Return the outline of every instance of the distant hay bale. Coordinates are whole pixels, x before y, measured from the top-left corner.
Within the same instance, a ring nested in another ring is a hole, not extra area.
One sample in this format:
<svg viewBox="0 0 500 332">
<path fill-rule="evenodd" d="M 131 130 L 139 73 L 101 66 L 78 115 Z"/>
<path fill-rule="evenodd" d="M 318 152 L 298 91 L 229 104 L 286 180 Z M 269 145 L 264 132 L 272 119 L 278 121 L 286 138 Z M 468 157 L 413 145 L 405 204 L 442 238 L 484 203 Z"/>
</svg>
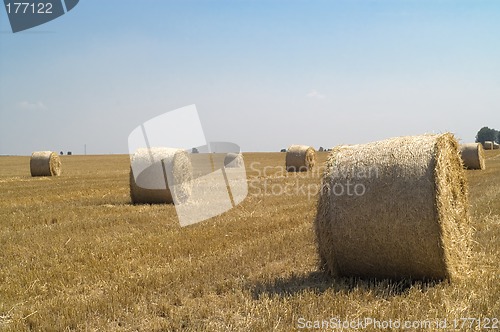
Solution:
<svg viewBox="0 0 500 332">
<path fill-rule="evenodd" d="M 146 204 L 163 203 L 180 203 L 184 202 L 189 198 L 192 188 L 192 165 L 188 153 L 183 150 L 170 148 L 139 148 L 131 157 L 130 182 L 130 191 L 132 203 Z"/>
<path fill-rule="evenodd" d="M 483 145 L 485 150 L 492 150 L 494 147 L 494 143 L 491 141 L 485 141 Z"/>
<path fill-rule="evenodd" d="M 224 166 L 227 168 L 239 168 L 244 167 L 244 163 L 243 156 L 241 153 L 229 153 L 225 156 L 224 161 Z"/>
<path fill-rule="evenodd" d="M 471 228 L 469 224 L 467 182 L 459 154 L 457 141 L 452 134 L 445 134 L 395 138 L 363 145 L 339 146 L 334 148 L 328 158 L 320 192 L 315 228 L 321 267 L 334 276 L 403 279 L 457 279 L 466 272 Z"/>
<path fill-rule="evenodd" d="M 468 169 L 477 169 L 481 170 L 485 169 L 484 152 L 482 145 L 479 143 L 470 143 L 466 144 L 460 144 L 460 150 L 462 159 L 464 167 Z"/>
<path fill-rule="evenodd" d="M 31 176 L 35 177 L 38 176 L 60 176 L 62 168 L 60 158 L 57 153 L 50 151 L 40 151 L 38 152 L 33 152 L 31 156 L 30 162 L 30 166 Z"/>
<path fill-rule="evenodd" d="M 500 148 L 500 144 L 494 142 L 493 145 L 493 149 L 499 149 Z"/>
<path fill-rule="evenodd" d="M 286 170 L 289 172 L 296 172 L 307 171 L 311 169 L 315 166 L 316 162 L 316 152 L 313 147 L 302 145 L 291 145 L 288 149 L 286 155 Z"/>
</svg>

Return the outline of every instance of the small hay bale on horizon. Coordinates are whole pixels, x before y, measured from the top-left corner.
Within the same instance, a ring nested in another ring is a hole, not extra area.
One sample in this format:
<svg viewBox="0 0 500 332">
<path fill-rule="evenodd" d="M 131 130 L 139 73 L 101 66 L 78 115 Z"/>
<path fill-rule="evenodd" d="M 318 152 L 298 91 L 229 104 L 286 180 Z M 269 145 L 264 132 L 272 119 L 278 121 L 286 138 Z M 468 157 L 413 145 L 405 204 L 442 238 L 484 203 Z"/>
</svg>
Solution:
<svg viewBox="0 0 500 332">
<path fill-rule="evenodd" d="M 316 163 L 316 152 L 314 148 L 310 146 L 302 145 L 291 145 L 288 149 L 286 153 L 286 170 L 289 172 L 299 172 L 308 171 L 314 167 Z"/>
<path fill-rule="evenodd" d="M 185 202 L 191 194 L 193 173 L 190 158 L 187 152 L 179 149 L 158 147 L 151 148 L 140 148 L 131 156 L 130 177 L 130 191 L 131 199 L 133 204 L 151 204 L 172 203 L 177 204 Z"/>
<path fill-rule="evenodd" d="M 32 177 L 41 176 L 59 176 L 62 171 L 62 167 L 60 158 L 58 154 L 54 152 L 50 151 L 38 151 L 32 153 L 30 160 L 30 172 Z"/>
<path fill-rule="evenodd" d="M 321 268 L 335 277 L 349 277 L 427 280 L 458 279 L 467 273 L 471 230 L 468 212 L 468 193 L 466 178 L 458 150 L 458 143 L 452 134 L 400 137 L 362 145 L 338 146 L 333 149 L 328 158 L 320 192 L 316 217 L 314 225 Z"/>
<path fill-rule="evenodd" d="M 481 170 L 485 169 L 485 165 L 484 152 L 483 146 L 479 143 L 469 143 L 465 144 L 460 144 L 460 151 L 464 167 L 468 169 L 477 170 Z"/>
<path fill-rule="evenodd" d="M 242 153 L 227 153 L 224 159 L 224 167 L 227 168 L 239 168 L 244 167 L 244 161 Z"/>
<path fill-rule="evenodd" d="M 493 142 L 493 149 L 499 149 L 500 148 L 500 144 L 499 144 L 495 142 Z"/>
<path fill-rule="evenodd" d="M 494 143 L 491 141 L 485 141 L 483 145 L 484 149 L 487 150 L 492 150 L 494 147 Z"/>
</svg>

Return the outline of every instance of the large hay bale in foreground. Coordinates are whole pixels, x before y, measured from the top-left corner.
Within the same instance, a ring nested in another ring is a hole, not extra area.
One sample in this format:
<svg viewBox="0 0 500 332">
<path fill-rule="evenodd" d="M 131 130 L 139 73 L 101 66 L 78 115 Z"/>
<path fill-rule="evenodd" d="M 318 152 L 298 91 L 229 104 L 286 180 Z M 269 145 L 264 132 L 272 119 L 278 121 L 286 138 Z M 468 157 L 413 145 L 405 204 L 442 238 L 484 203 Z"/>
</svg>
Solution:
<svg viewBox="0 0 500 332">
<path fill-rule="evenodd" d="M 186 151 L 178 149 L 168 148 L 140 148 L 131 157 L 130 182 L 130 191 L 132 203 L 180 203 L 184 202 L 189 198 L 192 188 L 192 168 L 190 158 Z"/>
<path fill-rule="evenodd" d="M 462 159 L 464 167 L 468 169 L 477 169 L 481 170 L 485 169 L 484 152 L 482 145 L 479 143 L 470 143 L 466 144 L 460 144 L 460 150 Z"/>
<path fill-rule="evenodd" d="M 240 168 L 244 167 L 244 162 L 243 155 L 240 153 L 227 153 L 224 159 L 224 167 L 227 168 Z"/>
<path fill-rule="evenodd" d="M 339 146 L 334 148 L 328 158 L 320 192 L 315 228 L 321 267 L 334 276 L 345 276 L 400 279 L 454 279 L 461 275 L 466 267 L 471 229 L 469 224 L 467 184 L 458 149 L 458 144 L 452 134 L 445 134 L 395 138 L 363 145 Z"/>
<path fill-rule="evenodd" d="M 316 162 L 316 152 L 314 148 L 309 146 L 301 145 L 291 145 L 288 149 L 286 155 L 286 170 L 289 172 L 296 172 L 307 171 L 311 169 L 315 166 Z"/>
<path fill-rule="evenodd" d="M 60 158 L 57 153 L 50 151 L 39 151 L 32 153 L 30 161 L 30 168 L 31 176 L 59 176 L 62 170 Z"/>
<path fill-rule="evenodd" d="M 491 141 L 485 141 L 483 145 L 485 150 L 492 150 L 494 147 L 494 143 Z"/>
</svg>

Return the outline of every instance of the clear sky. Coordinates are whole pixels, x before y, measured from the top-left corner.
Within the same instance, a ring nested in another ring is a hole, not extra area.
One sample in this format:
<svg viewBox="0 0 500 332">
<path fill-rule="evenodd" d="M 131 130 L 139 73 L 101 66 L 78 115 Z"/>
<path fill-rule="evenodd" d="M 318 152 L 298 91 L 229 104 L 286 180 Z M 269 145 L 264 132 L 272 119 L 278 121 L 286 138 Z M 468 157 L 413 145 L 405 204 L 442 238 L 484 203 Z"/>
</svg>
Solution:
<svg viewBox="0 0 500 332">
<path fill-rule="evenodd" d="M 239 144 L 244 151 L 276 151 L 291 144 L 303 144 L 328 148 L 340 144 L 357 144 L 396 136 L 451 131 L 464 141 L 473 141 L 478 130 L 484 126 L 500 129 L 500 0 L 333 0 L 329 1 L 241 0 L 140 0 L 82 0 L 72 11 L 46 24 L 15 34 L 11 32 L 5 8 L 0 8 L 0 154 L 27 154 L 37 150 L 71 151 L 80 155 L 86 143 L 88 154 L 127 153 L 128 134 L 143 122 L 163 113 L 191 104 L 196 104 L 208 141 L 227 141 Z"/>
</svg>

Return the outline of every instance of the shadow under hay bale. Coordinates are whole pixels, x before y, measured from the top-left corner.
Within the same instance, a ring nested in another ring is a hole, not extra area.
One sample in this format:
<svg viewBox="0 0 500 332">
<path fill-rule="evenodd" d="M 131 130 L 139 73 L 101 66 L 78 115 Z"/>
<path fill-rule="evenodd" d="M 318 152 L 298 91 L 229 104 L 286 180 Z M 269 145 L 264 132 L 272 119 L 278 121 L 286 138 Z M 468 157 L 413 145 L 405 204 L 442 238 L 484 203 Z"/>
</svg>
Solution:
<svg viewBox="0 0 500 332">
<path fill-rule="evenodd" d="M 451 133 L 395 138 L 363 145 L 339 146 L 334 148 L 328 158 L 319 198 L 315 228 L 321 267 L 334 276 L 343 276 L 367 278 L 414 279 L 428 280 L 457 279 L 466 272 L 471 228 L 469 224 L 467 184 L 458 149 L 458 143 Z M 363 190 L 339 193 L 338 187 L 357 186 Z"/>
<path fill-rule="evenodd" d="M 404 279 L 396 281 L 389 279 L 368 279 L 349 277 L 336 278 L 334 279 L 327 273 L 323 271 L 315 271 L 300 275 L 293 274 L 287 277 L 279 277 L 271 281 L 265 282 L 260 282 L 248 286 L 252 294 L 252 296 L 256 301 L 262 297 L 271 297 L 278 296 L 282 298 L 291 297 L 304 292 L 313 292 L 317 294 L 321 294 L 327 291 L 333 291 L 336 293 L 349 293 L 355 291 L 364 290 L 373 293 L 382 298 L 389 298 L 395 296 L 400 296 L 409 291 L 412 287 L 426 291 L 436 285 L 437 281 L 430 281 L 424 282 L 417 280 Z"/>
<path fill-rule="evenodd" d="M 460 150 L 462 159 L 464 167 L 468 169 L 481 170 L 485 169 L 485 165 L 484 150 L 480 143 L 469 143 L 467 144 L 460 144 Z"/>
<path fill-rule="evenodd" d="M 192 189 L 192 168 L 189 156 L 184 150 L 168 148 L 140 148 L 131 157 L 130 180 L 130 192 L 132 203 L 137 204 L 181 203 L 186 201 L 189 197 Z"/>
<path fill-rule="evenodd" d="M 37 152 L 33 152 L 30 161 L 30 168 L 31 176 L 35 177 L 38 176 L 60 176 L 62 169 L 60 158 L 57 153 L 50 151 L 39 151 Z"/>
<path fill-rule="evenodd" d="M 302 145 L 291 145 L 288 149 L 286 153 L 286 170 L 289 172 L 299 172 L 308 171 L 314 167 L 316 163 L 316 152 L 313 147 Z"/>
</svg>

